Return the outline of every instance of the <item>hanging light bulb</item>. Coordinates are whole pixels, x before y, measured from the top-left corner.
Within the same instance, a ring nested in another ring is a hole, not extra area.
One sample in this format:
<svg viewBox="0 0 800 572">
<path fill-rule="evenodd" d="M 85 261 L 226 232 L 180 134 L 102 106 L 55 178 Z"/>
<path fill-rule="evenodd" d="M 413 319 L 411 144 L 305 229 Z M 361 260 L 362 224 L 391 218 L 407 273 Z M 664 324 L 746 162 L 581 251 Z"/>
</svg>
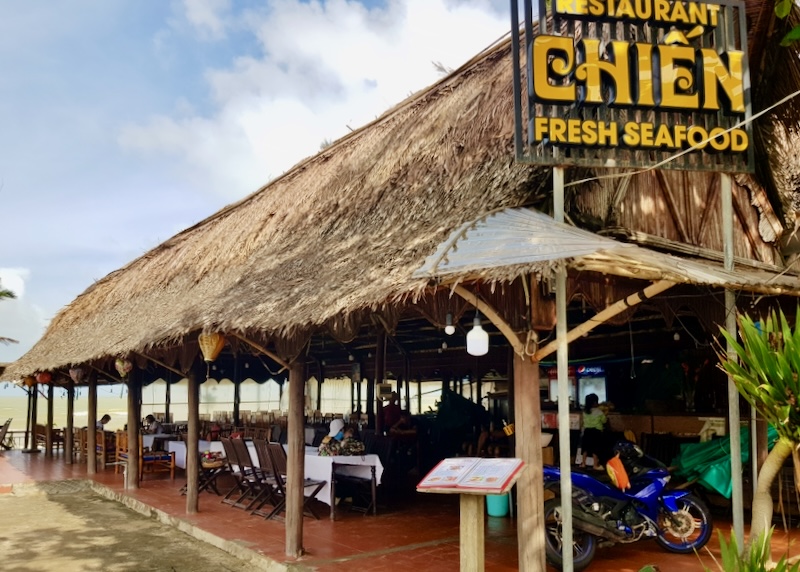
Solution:
<svg viewBox="0 0 800 572">
<path fill-rule="evenodd" d="M 467 353 L 474 356 L 481 356 L 488 353 L 489 345 L 489 334 L 482 328 L 479 313 L 476 309 L 476 314 L 473 323 L 473 327 L 468 333 L 466 339 Z"/>
<path fill-rule="evenodd" d="M 447 349 L 448 347 L 448 345 L 446 341 L 443 341 L 441 347 L 441 349 Z"/>
<path fill-rule="evenodd" d="M 355 360 L 355 356 L 354 358 L 353 354 L 349 354 L 348 356 L 348 360 L 352 362 Z"/>
<path fill-rule="evenodd" d="M 673 336 L 673 340 L 675 341 L 679 341 L 681 337 L 679 332 L 675 332 Z"/>
<path fill-rule="evenodd" d="M 452 313 L 448 312 L 446 316 L 446 325 L 444 330 L 447 335 L 453 335 L 455 332 L 455 327 L 453 324 L 453 318 Z"/>
</svg>

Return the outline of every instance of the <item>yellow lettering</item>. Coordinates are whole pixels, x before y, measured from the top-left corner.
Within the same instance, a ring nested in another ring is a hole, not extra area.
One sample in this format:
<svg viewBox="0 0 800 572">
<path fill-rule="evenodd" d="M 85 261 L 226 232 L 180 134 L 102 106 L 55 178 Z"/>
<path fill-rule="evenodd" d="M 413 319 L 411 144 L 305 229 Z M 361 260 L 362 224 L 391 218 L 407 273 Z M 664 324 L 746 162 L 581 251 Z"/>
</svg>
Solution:
<svg viewBox="0 0 800 572">
<path fill-rule="evenodd" d="M 597 122 L 594 120 L 585 120 L 582 125 L 582 131 L 583 135 L 582 140 L 585 145 L 592 146 L 596 145 L 598 141 L 597 132 Z"/>
<path fill-rule="evenodd" d="M 619 135 L 616 122 L 600 122 L 598 125 L 598 137 L 600 145 L 618 146 L 618 136 Z"/>
<path fill-rule="evenodd" d="M 718 17 L 720 6 L 715 4 L 707 5 L 707 8 L 711 26 L 715 28 L 718 24 Z"/>
<path fill-rule="evenodd" d="M 688 16 L 685 10 L 683 3 L 679 1 L 675 1 L 673 5 L 672 10 L 670 17 L 670 22 L 687 23 L 688 21 Z"/>
<path fill-rule="evenodd" d="M 730 141 L 729 134 L 725 132 L 725 128 L 717 127 L 711 130 L 709 134 L 710 139 L 709 143 L 714 150 L 718 151 L 722 151 L 729 147 Z"/>
<path fill-rule="evenodd" d="M 532 50 L 532 59 L 534 72 L 533 83 L 535 97 L 545 100 L 565 102 L 574 102 L 576 97 L 576 89 L 573 82 L 566 85 L 553 85 L 559 83 L 571 73 L 575 62 L 574 44 L 572 38 L 566 37 L 539 35 L 534 40 Z"/>
<path fill-rule="evenodd" d="M 556 0 L 556 12 L 563 14 L 581 14 L 577 10 L 578 0 Z"/>
<path fill-rule="evenodd" d="M 654 142 L 655 147 L 662 148 L 664 147 L 673 149 L 674 145 L 669 125 L 663 124 L 658 126 L 655 137 Z"/>
<path fill-rule="evenodd" d="M 568 143 L 565 135 L 567 124 L 563 119 L 559 118 L 552 118 L 550 121 L 550 126 L 551 136 L 550 138 L 553 143 Z"/>
<path fill-rule="evenodd" d="M 572 118 L 567 121 L 567 142 L 571 144 L 579 144 L 582 142 L 581 131 L 581 119 Z"/>
<path fill-rule="evenodd" d="M 704 128 L 697 126 L 689 126 L 687 134 L 687 139 L 689 143 L 693 148 L 700 149 L 704 149 L 707 144 L 705 141 L 707 138 L 707 133 Z"/>
<path fill-rule="evenodd" d="M 542 117 L 538 116 L 534 118 L 534 140 L 540 141 L 546 138 L 548 134 L 548 127 L 549 121 L 547 117 Z"/>
<path fill-rule="evenodd" d="M 640 145 L 647 147 L 653 147 L 653 135 L 654 125 L 650 123 L 641 123 L 639 127 L 640 136 L 641 140 Z"/>
<path fill-rule="evenodd" d="M 584 82 L 586 89 L 585 102 L 598 104 L 603 103 L 603 86 L 601 74 L 605 74 L 613 82 L 608 99 L 608 104 L 629 105 L 633 103 L 631 95 L 629 69 L 627 52 L 629 43 L 621 41 L 612 41 L 610 45 L 612 55 L 609 60 L 603 59 L 600 53 L 600 39 L 585 39 L 580 44 L 584 63 L 578 66 L 575 71 L 575 76 L 577 80 Z"/>
<path fill-rule="evenodd" d="M 687 140 L 687 126 L 683 125 L 676 125 L 674 128 L 674 139 L 673 137 L 674 148 L 682 148 L 685 144 Z"/>
<path fill-rule="evenodd" d="M 654 106 L 655 104 L 652 51 L 652 47 L 648 44 L 637 43 L 635 46 L 638 57 L 636 58 L 638 67 L 637 71 L 638 79 L 638 99 L 637 104 L 643 106 Z"/>
<path fill-rule="evenodd" d="M 731 144 L 730 149 L 734 152 L 742 152 L 747 150 L 749 144 L 748 140 L 748 136 L 746 131 L 737 128 L 730 132 L 731 138 Z"/>
<path fill-rule="evenodd" d="M 633 7 L 630 0 L 621 0 L 618 4 L 616 12 L 614 17 L 621 18 L 626 17 L 631 19 L 635 18 L 635 13 Z"/>
<path fill-rule="evenodd" d="M 654 15 L 654 19 L 658 21 L 668 21 L 669 16 L 668 16 L 670 7 L 669 0 L 655 0 Z"/>
<path fill-rule="evenodd" d="M 693 69 L 695 58 L 694 50 L 691 46 L 669 45 L 658 45 L 661 63 L 661 89 L 662 93 L 661 106 L 682 109 L 699 109 L 699 99 L 694 80 Z M 685 62 L 685 65 L 679 65 L 679 62 Z"/>
<path fill-rule="evenodd" d="M 743 74 L 743 53 L 738 51 L 727 51 L 728 66 L 726 67 L 720 55 L 714 49 L 701 49 L 703 65 L 703 88 L 704 96 L 703 109 L 710 110 L 720 110 L 717 85 L 721 88 L 729 103 L 731 113 L 741 113 L 745 112 Z"/>
<path fill-rule="evenodd" d="M 708 13 L 706 4 L 700 4 L 692 1 L 688 6 L 688 14 L 690 22 L 697 24 L 708 25 Z"/>
<path fill-rule="evenodd" d="M 652 0 L 636 0 L 636 13 L 638 18 L 642 20 L 648 20 L 651 18 L 652 10 Z"/>
<path fill-rule="evenodd" d="M 623 142 L 627 145 L 633 147 L 640 145 L 639 130 L 639 124 L 633 122 L 629 122 L 625 124 L 624 129 Z"/>
<path fill-rule="evenodd" d="M 589 0 L 588 9 L 589 14 L 593 16 L 598 17 L 605 15 L 605 6 L 602 0 Z"/>
</svg>

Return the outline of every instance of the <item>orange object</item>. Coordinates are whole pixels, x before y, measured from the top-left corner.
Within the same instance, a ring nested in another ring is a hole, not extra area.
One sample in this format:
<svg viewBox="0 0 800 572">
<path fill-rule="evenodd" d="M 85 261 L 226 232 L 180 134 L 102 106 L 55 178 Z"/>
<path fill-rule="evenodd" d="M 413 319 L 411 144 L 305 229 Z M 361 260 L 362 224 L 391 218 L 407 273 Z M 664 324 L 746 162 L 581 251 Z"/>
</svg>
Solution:
<svg viewBox="0 0 800 572">
<path fill-rule="evenodd" d="M 614 485 L 622 491 L 629 489 L 631 485 L 627 472 L 618 454 L 616 456 L 610 459 L 606 464 L 606 470 Z"/>
</svg>

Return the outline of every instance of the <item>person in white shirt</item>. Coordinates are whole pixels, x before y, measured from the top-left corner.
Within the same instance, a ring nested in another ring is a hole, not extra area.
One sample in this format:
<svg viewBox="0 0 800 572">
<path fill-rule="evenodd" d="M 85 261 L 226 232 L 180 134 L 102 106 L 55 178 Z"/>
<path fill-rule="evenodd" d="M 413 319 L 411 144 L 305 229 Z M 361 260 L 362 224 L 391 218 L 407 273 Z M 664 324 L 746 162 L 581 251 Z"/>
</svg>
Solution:
<svg viewBox="0 0 800 572">
<path fill-rule="evenodd" d="M 152 414 L 146 416 L 145 421 L 146 419 L 147 425 L 146 432 L 149 434 L 160 434 L 164 431 L 161 424 Z"/>
</svg>

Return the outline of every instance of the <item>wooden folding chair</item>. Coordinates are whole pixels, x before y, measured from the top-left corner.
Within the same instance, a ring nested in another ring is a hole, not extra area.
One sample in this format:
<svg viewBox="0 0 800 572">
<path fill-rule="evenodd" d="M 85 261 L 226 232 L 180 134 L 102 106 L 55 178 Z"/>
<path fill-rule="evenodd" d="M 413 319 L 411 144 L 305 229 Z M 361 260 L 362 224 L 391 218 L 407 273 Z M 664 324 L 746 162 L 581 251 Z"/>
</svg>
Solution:
<svg viewBox="0 0 800 572">
<path fill-rule="evenodd" d="M 281 444 L 277 443 L 267 443 L 267 451 L 272 464 L 276 487 L 275 497 L 277 501 L 273 510 L 264 516 L 267 519 L 275 518 L 286 509 L 286 484 L 287 462 L 286 452 Z M 319 515 L 314 511 L 311 501 L 315 499 L 320 490 L 324 487 L 327 481 L 322 481 L 310 479 L 304 479 L 304 489 L 309 488 L 313 489 L 309 495 L 304 495 L 304 514 L 308 514 L 318 520 L 320 519 Z"/>
</svg>

